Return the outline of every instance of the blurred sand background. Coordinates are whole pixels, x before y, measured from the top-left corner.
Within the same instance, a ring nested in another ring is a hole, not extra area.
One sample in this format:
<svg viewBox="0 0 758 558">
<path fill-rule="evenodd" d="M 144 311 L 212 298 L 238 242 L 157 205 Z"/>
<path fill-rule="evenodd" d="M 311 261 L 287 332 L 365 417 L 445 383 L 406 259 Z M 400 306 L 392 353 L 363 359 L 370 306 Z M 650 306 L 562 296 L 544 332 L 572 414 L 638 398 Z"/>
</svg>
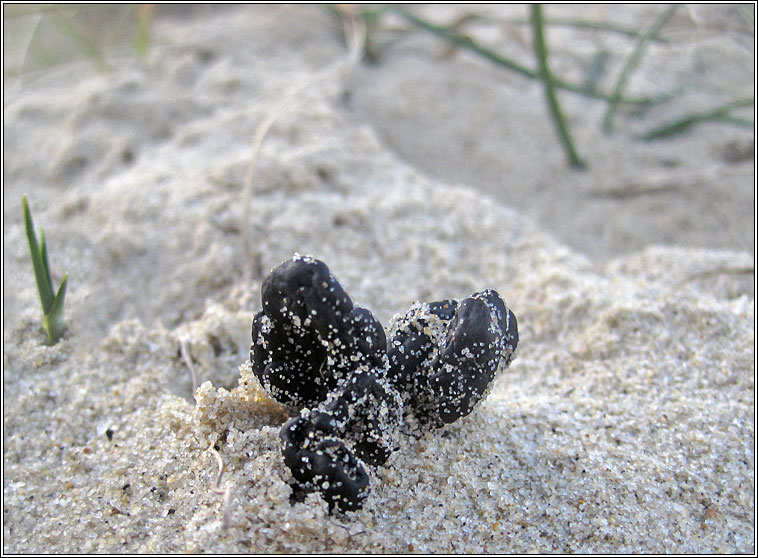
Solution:
<svg viewBox="0 0 758 558">
<path fill-rule="evenodd" d="M 341 18 L 323 6 L 259 6 L 55 7 L 47 10 L 5 5 L 4 12 L 3 339 L 3 523 L 5 552 L 524 552 L 754 552 L 754 337 L 755 149 L 753 129 L 723 121 L 703 122 L 675 136 L 647 143 L 638 136 L 674 118 L 754 95 L 754 13 L 752 5 L 681 5 L 646 50 L 625 92 L 632 97 L 674 94 L 669 100 L 646 107 L 621 106 L 610 136 L 600 129 L 606 102 L 563 91 L 559 93 L 577 148 L 589 167 L 581 172 L 569 168 L 548 116 L 541 85 L 418 29 L 394 13 L 383 14 L 369 34 L 370 57 L 323 76 L 348 56 Z M 265 272 L 297 251 L 323 258 L 355 301 L 372 309 L 384 325 L 415 301 L 462 296 L 495 287 L 520 319 L 520 352 L 485 404 L 464 420 L 395 454 L 387 467 L 372 470 L 372 493 L 364 511 L 329 518 L 316 495 L 292 507 L 277 441 L 284 414 L 259 391 L 246 364 L 250 325 Z M 550 65 L 563 79 L 610 90 L 635 43 L 625 34 L 549 24 Z M 413 6 L 413 12 L 445 25 L 534 68 L 527 6 Z M 68 271 L 67 336 L 55 347 L 46 346 L 19 205 L 27 194 L 37 228 L 45 227 L 54 284 Z M 654 5 L 546 6 L 546 18 L 568 17 L 644 29 L 663 9 Z M 295 91 L 261 146 L 249 207 L 244 206 L 253 139 L 264 121 Z M 213 445 L 225 464 L 217 487 Z M 750 107 L 732 112 L 737 119 L 754 120 Z M 149 39 L 139 40 L 140 21 L 149 22 Z M 197 395 L 184 352 L 197 373 Z"/>
</svg>

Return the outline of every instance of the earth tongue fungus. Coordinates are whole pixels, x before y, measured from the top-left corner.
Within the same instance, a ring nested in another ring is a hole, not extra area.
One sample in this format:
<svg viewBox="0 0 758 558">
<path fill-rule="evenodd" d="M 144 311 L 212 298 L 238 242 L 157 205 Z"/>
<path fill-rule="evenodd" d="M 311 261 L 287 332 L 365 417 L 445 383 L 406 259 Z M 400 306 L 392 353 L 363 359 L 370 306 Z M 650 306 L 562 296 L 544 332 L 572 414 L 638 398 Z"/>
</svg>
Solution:
<svg viewBox="0 0 758 558">
<path fill-rule="evenodd" d="M 398 446 L 397 433 L 417 433 L 425 429 L 436 429 L 468 415 L 486 395 L 498 371 L 507 367 L 513 358 L 518 342 L 517 320 L 495 290 L 484 290 L 460 301 L 450 299 L 431 303 L 416 303 L 403 315 L 394 317 L 387 333 L 370 311 L 355 305 L 324 263 L 311 257 L 296 255 L 272 270 L 262 284 L 262 309 L 253 319 L 251 357 L 254 372 L 267 393 L 295 414 L 280 431 L 283 459 L 292 473 L 293 501 L 301 500 L 310 492 L 319 491 L 331 510 L 347 511 L 359 509 L 369 492 L 369 478 L 363 465 L 381 466 Z"/>
</svg>

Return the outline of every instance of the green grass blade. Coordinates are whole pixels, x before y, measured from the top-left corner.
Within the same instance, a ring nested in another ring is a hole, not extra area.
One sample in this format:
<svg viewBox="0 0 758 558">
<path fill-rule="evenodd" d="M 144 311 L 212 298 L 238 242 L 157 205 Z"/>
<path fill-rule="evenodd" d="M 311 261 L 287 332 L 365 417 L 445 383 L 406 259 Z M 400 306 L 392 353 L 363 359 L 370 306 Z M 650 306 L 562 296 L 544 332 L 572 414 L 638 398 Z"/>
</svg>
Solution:
<svg viewBox="0 0 758 558">
<path fill-rule="evenodd" d="M 576 150 L 555 91 L 555 87 L 549 67 L 547 46 L 544 35 L 544 26 L 542 12 L 542 6 L 534 3 L 531 7 L 531 15 L 534 38 L 534 49 L 539 65 L 539 73 L 544 85 L 544 89 L 550 115 L 556 129 L 557 134 L 571 165 L 575 168 L 581 169 L 586 166 Z"/>
<path fill-rule="evenodd" d="M 607 64 L 610 58 L 610 52 L 604 49 L 601 49 L 593 56 L 587 69 L 584 84 L 584 88 L 589 91 L 597 91 L 600 83 L 606 74 L 607 72 Z"/>
<path fill-rule="evenodd" d="M 711 121 L 719 121 L 726 122 L 746 127 L 752 127 L 753 123 L 747 120 L 736 118 L 729 114 L 730 110 L 754 106 L 754 97 L 729 102 L 710 110 L 703 112 L 694 112 L 662 125 L 655 128 L 646 133 L 638 138 L 644 141 L 649 141 L 671 137 L 683 133 L 691 127 L 699 123 Z"/>
<path fill-rule="evenodd" d="M 536 78 L 538 73 L 508 58 L 481 46 L 468 36 L 458 34 L 445 27 L 430 22 L 416 15 L 397 6 L 393 6 L 393 11 L 411 23 L 463 48 L 470 50 L 499 65 L 507 68 L 524 76 L 532 78 Z"/>
<path fill-rule="evenodd" d="M 491 50 L 479 44 L 469 37 L 457 33 L 445 27 L 430 22 L 396 5 L 392 5 L 391 10 L 412 24 L 464 49 L 472 52 L 499 66 L 512 70 L 528 78 L 539 79 L 539 72 L 531 69 L 521 64 Z M 611 96 L 595 90 L 571 83 L 557 77 L 553 75 L 553 83 L 555 87 L 591 98 L 607 101 L 611 101 Z M 655 104 L 669 99 L 673 96 L 669 94 L 663 94 L 656 97 L 636 98 L 619 97 L 618 102 L 627 104 L 644 105 Z"/>
<path fill-rule="evenodd" d="M 551 18 L 544 18 L 544 24 L 549 27 L 554 26 L 561 26 L 570 27 L 615 33 L 637 38 L 640 34 L 640 30 L 636 29 L 612 22 L 604 21 L 597 21 L 566 17 L 553 17 Z M 514 18 L 512 22 L 518 24 L 530 23 L 529 18 Z M 669 42 L 665 38 L 654 36 L 652 40 L 663 43 Z"/>
<path fill-rule="evenodd" d="M 37 239 L 33 223 L 26 196 L 22 196 L 22 201 L 26 232 L 33 266 L 41 303 L 43 308 L 43 313 L 47 314 L 52 306 L 54 300 L 53 291 L 48 270 L 46 266 L 46 253 L 44 258 Z"/>
<path fill-rule="evenodd" d="M 147 55 L 151 41 L 151 32 L 153 24 L 155 6 L 150 4 L 146 4 L 137 6 L 137 30 L 135 42 L 135 49 L 138 57 L 143 58 Z"/>
<path fill-rule="evenodd" d="M 50 291 L 52 295 L 52 283 L 49 270 L 50 268 L 47 254 L 47 250 L 45 236 L 43 227 L 40 230 L 40 250 L 43 266 L 46 273 L 47 280 L 47 284 L 50 285 Z"/>
<path fill-rule="evenodd" d="M 678 5 L 670 5 L 661 13 L 638 39 L 632 52 L 626 60 L 621 73 L 617 81 L 612 94 L 604 117 L 602 126 L 605 133 L 610 133 L 613 129 L 613 120 L 618 105 L 622 98 L 623 92 L 630 76 L 639 63 L 649 42 L 658 34 L 660 30 L 677 9 Z"/>
<path fill-rule="evenodd" d="M 62 280 L 50 310 L 45 316 L 45 326 L 50 344 L 55 344 L 63 334 L 65 327 L 63 316 L 63 310 L 67 286 L 67 280 L 68 274 L 65 274 Z"/>
<path fill-rule="evenodd" d="M 53 13 L 51 17 L 53 22 L 59 29 L 63 35 L 71 39 L 80 49 L 96 66 L 101 71 L 105 71 L 109 70 L 109 66 L 104 55 L 95 43 L 70 20 L 66 15 L 59 13 Z"/>
</svg>

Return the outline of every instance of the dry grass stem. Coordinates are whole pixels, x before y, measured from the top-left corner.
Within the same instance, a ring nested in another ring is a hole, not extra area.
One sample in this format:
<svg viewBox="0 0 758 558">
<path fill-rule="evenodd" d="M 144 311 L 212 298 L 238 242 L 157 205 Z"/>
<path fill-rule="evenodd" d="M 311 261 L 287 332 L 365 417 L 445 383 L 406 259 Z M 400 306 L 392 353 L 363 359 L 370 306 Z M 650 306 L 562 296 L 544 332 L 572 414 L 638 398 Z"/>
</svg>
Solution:
<svg viewBox="0 0 758 558">
<path fill-rule="evenodd" d="M 231 489 L 227 486 L 223 491 L 220 487 L 221 480 L 223 475 L 224 467 L 223 459 L 212 444 L 207 450 L 213 454 L 217 461 L 218 467 L 218 472 L 214 483 L 214 487 L 210 490 L 215 494 L 223 496 L 222 506 L 223 510 L 222 526 L 223 530 L 227 530 L 230 524 L 231 514 L 230 502 L 231 496 Z"/>
<path fill-rule="evenodd" d="M 197 377 L 195 369 L 192 363 L 191 358 L 188 351 L 186 343 L 186 339 L 182 339 L 180 343 L 180 352 L 184 361 L 187 365 L 190 370 L 192 378 L 193 390 L 192 392 L 194 396 L 197 389 Z"/>
<path fill-rule="evenodd" d="M 366 28 L 358 14 L 345 8 L 341 10 L 346 41 L 348 48 L 348 55 L 331 65 L 311 79 L 300 85 L 295 87 L 285 95 L 281 102 L 271 111 L 257 129 L 251 147 L 251 155 L 244 182 L 243 201 L 243 249 L 248 262 L 257 260 L 252 244 L 251 231 L 251 203 L 255 187 L 254 176 L 262 143 L 269 131 L 276 121 L 292 103 L 303 100 L 304 96 L 315 92 L 321 84 L 339 79 L 359 62 L 365 47 L 366 35 Z M 244 272 L 246 281 L 251 279 L 252 271 L 251 266 L 246 266 Z"/>
</svg>

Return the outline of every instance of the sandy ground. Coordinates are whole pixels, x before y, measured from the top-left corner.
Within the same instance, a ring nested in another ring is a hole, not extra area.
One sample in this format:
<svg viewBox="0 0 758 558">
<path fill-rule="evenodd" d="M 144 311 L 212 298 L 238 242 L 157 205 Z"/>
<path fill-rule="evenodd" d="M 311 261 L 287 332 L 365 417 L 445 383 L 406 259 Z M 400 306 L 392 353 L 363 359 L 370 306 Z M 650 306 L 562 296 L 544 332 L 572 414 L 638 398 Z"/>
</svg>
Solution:
<svg viewBox="0 0 758 558">
<path fill-rule="evenodd" d="M 641 112 L 621 111 L 613 136 L 599 130 L 604 104 L 569 94 L 560 95 L 588 171 L 569 171 L 548 119 L 539 84 L 493 66 L 389 17 L 376 37 L 379 59 L 302 91 L 272 127 L 261 149 L 251 204 L 245 209 L 245 181 L 255 131 L 282 99 L 347 55 L 338 21 L 320 7 L 253 6 L 158 12 L 148 57 L 140 61 L 127 49 L 108 51 L 111 70 L 98 72 L 85 60 L 36 71 L 9 72 L 18 50 L 6 49 L 4 95 L 3 271 L 3 546 L 4 552 L 755 552 L 754 131 L 712 122 L 665 141 L 642 143 L 635 136 L 670 118 L 753 93 L 754 30 L 733 6 L 682 7 L 666 28 L 670 43 L 652 45 L 629 86 L 635 96 L 683 88 L 677 99 Z M 384 467 L 370 468 L 372 492 L 363 510 L 330 517 L 317 495 L 293 506 L 277 441 L 285 413 L 262 393 L 247 364 L 251 318 L 260 307 L 260 285 L 266 271 L 298 251 L 322 258 L 357 303 L 372 309 L 385 326 L 414 301 L 463 296 L 495 287 L 519 319 L 521 341 L 517 358 L 474 414 L 421 440 L 409 440 Z M 21 195 L 27 193 L 37 227 L 45 227 L 55 284 L 68 270 L 67 335 L 54 348 L 45 345 L 20 208 Z M 556 27 L 548 35 L 556 71 L 577 81 L 598 49 L 609 51 L 609 70 L 600 85 L 610 87 L 633 41 L 607 33 Z M 531 60 L 528 28 L 503 19 L 525 15 L 525 8 L 502 7 L 467 30 L 520 60 Z M 548 10 L 641 26 L 657 15 L 657 6 L 559 8 Z M 451 20 L 460 7 L 418 11 Z M 184 346 L 197 375 L 197 392 L 182 352 Z M 218 480 L 214 446 L 225 472 Z"/>
</svg>

